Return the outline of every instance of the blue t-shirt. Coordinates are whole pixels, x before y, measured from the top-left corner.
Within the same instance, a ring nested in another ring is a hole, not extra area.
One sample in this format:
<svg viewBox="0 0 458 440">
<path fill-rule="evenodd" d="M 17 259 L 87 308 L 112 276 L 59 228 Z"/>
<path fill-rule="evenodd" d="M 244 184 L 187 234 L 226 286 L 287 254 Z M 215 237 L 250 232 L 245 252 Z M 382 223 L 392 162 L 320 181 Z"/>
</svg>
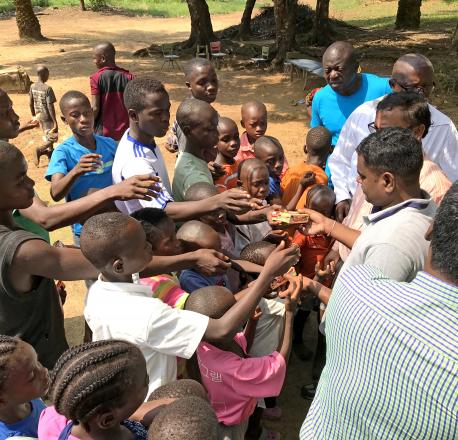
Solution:
<svg viewBox="0 0 458 440">
<path fill-rule="evenodd" d="M 368 101 L 373 100 L 392 92 L 391 88 L 388 83 L 389 79 L 372 74 L 363 73 L 360 88 L 354 93 L 348 96 L 344 96 L 337 93 L 332 89 L 330 85 L 327 85 L 316 93 L 312 102 L 312 112 L 311 127 L 322 126 L 326 127 L 332 134 L 332 145 L 336 145 L 341 130 L 348 117 L 358 106 Z"/>
<path fill-rule="evenodd" d="M 0 440 L 4 440 L 14 436 L 34 437 L 37 438 L 38 436 L 38 425 L 39 419 L 41 412 L 47 407 L 41 399 L 35 399 L 30 402 L 31 408 L 31 412 L 29 416 L 22 420 L 11 424 L 6 424 L 0 420 Z"/>
<path fill-rule="evenodd" d="M 269 176 L 269 197 L 276 196 L 282 196 L 281 185 L 280 187 L 281 179 L 277 177 Z"/>
<path fill-rule="evenodd" d="M 182 289 L 190 294 L 194 291 L 203 287 L 214 286 L 219 286 L 228 287 L 229 283 L 228 279 L 226 275 L 206 276 L 202 275 L 201 273 L 197 272 L 192 269 L 187 269 L 182 271 L 179 277 L 179 281 Z"/>
<path fill-rule="evenodd" d="M 66 201 L 70 201 L 78 199 L 86 195 L 88 190 L 92 188 L 104 188 L 112 185 L 112 166 L 117 146 L 115 141 L 110 138 L 94 134 L 96 142 L 96 150 L 91 150 L 79 144 L 73 136 L 67 139 L 55 149 L 50 160 L 45 177 L 50 181 L 53 174 L 60 173 L 65 175 L 75 167 L 83 155 L 90 154 L 101 154 L 103 165 L 99 170 L 86 173 L 78 178 L 72 186 L 66 197 Z M 72 225 L 73 233 L 79 236 L 82 228 L 81 224 L 77 223 Z"/>
</svg>

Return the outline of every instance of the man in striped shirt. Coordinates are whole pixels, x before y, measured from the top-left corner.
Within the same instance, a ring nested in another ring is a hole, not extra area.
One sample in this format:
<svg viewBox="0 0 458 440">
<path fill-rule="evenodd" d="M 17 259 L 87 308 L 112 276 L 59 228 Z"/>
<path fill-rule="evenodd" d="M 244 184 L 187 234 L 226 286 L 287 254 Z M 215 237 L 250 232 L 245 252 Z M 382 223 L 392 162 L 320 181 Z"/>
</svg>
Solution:
<svg viewBox="0 0 458 440">
<path fill-rule="evenodd" d="M 336 283 L 326 313 L 327 363 L 322 373 L 315 398 L 300 431 L 300 440 L 315 439 L 417 439 L 456 439 L 458 435 L 458 350 L 458 182 L 455 182 L 445 196 L 426 238 L 431 240 L 425 266 L 410 283 L 391 281 L 373 266 L 355 266 L 342 273 Z M 310 290 L 319 296 L 319 285 L 311 283 Z"/>
</svg>

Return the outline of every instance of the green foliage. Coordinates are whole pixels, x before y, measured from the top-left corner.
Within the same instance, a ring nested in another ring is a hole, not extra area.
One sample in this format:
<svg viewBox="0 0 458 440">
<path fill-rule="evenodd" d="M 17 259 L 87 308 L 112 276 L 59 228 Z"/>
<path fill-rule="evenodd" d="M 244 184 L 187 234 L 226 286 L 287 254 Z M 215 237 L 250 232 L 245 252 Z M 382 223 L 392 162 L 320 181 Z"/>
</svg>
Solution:
<svg viewBox="0 0 458 440">
<path fill-rule="evenodd" d="M 94 11 L 100 11 L 106 8 L 107 6 L 106 0 L 89 0 L 89 4 L 90 8 Z"/>
</svg>

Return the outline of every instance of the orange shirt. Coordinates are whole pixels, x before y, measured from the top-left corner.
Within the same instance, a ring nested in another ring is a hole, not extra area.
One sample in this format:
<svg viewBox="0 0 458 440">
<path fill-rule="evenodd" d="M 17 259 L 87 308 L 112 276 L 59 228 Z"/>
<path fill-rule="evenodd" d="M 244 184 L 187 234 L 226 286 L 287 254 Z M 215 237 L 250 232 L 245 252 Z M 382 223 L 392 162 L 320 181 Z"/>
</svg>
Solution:
<svg viewBox="0 0 458 440">
<path fill-rule="evenodd" d="M 301 161 L 300 163 L 289 168 L 286 172 L 281 181 L 281 188 L 283 193 L 282 200 L 284 206 L 286 206 L 296 193 L 300 181 L 306 172 L 314 172 L 316 176 L 316 183 L 327 185 L 328 183 L 328 178 L 325 172 L 321 167 Z M 308 191 L 314 186 L 312 185 L 304 190 L 304 191 L 296 206 L 296 209 L 304 208 Z"/>
<path fill-rule="evenodd" d="M 217 188 L 219 192 L 223 192 L 229 189 L 237 187 L 237 174 L 238 169 L 239 161 L 236 160 L 231 166 L 231 164 L 221 165 L 225 172 L 225 174 L 215 180 L 214 179 L 214 183 Z"/>
</svg>

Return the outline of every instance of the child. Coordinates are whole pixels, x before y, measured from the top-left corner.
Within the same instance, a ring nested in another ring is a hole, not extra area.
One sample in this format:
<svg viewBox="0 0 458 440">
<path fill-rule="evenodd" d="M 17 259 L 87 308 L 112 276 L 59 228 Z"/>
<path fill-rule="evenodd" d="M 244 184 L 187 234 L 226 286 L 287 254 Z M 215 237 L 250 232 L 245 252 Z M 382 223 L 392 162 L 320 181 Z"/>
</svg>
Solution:
<svg viewBox="0 0 458 440">
<path fill-rule="evenodd" d="M 240 146 L 240 141 L 238 128 L 236 124 L 231 118 L 221 117 L 218 123 L 218 135 L 219 139 L 216 146 L 217 150 L 217 154 L 215 162 L 224 173 L 225 174 L 215 179 L 214 176 L 214 182 L 219 191 L 221 192 L 237 186 L 237 177 L 238 161 L 234 159 L 238 153 Z"/>
<path fill-rule="evenodd" d="M 111 42 L 104 42 L 94 47 L 93 52 L 93 61 L 98 70 L 97 72 L 90 76 L 90 82 L 92 101 L 92 108 L 94 109 L 95 131 L 96 133 L 113 139 L 119 141 L 128 127 L 129 123 L 126 109 L 123 102 L 123 94 L 128 83 L 133 79 L 133 75 L 127 70 L 117 66 L 115 58 L 116 53 L 115 48 Z"/>
<path fill-rule="evenodd" d="M 34 163 L 38 168 L 41 155 L 47 155 L 49 159 L 53 151 L 53 145 L 57 140 L 58 125 L 54 105 L 56 98 L 52 88 L 46 83 L 49 78 L 49 71 L 47 67 L 43 65 L 38 65 L 37 72 L 38 81 L 31 85 L 29 95 L 29 103 L 32 116 L 37 119 L 44 134 L 43 138 L 45 143 L 42 146 L 36 147 L 34 154 Z"/>
<path fill-rule="evenodd" d="M 271 203 L 281 204 L 282 191 L 280 186 L 282 170 L 284 165 L 285 157 L 283 149 L 278 139 L 270 136 L 262 136 L 255 141 L 254 148 L 255 157 L 264 162 L 268 169 L 269 173 L 269 192 L 267 200 Z"/>
<path fill-rule="evenodd" d="M 198 440 L 216 440 L 220 439 L 218 422 L 215 413 L 209 403 L 205 400 L 196 396 L 187 396 L 179 399 L 168 405 L 156 416 L 151 425 L 148 432 L 148 440 L 170 440 L 175 439 Z"/>
<path fill-rule="evenodd" d="M 208 397 L 205 388 L 198 382 L 194 380 L 188 379 L 183 379 L 174 381 L 164 385 L 158 388 L 148 397 L 148 401 L 160 400 L 169 398 L 172 399 L 181 399 L 185 397 L 194 396 L 208 401 Z"/>
<path fill-rule="evenodd" d="M 194 99 L 190 99 L 183 102 L 179 107 L 177 111 L 177 120 L 182 130 L 186 140 L 185 148 L 179 156 L 175 166 L 175 172 L 172 186 L 173 196 L 175 201 L 184 201 L 184 196 L 188 188 L 193 184 L 197 182 L 207 182 L 213 185 L 213 178 L 207 164 L 216 158 L 216 150 L 215 146 L 218 142 L 218 133 L 217 129 L 218 121 L 218 114 L 209 104 L 203 101 Z"/>
<path fill-rule="evenodd" d="M 294 210 L 304 208 L 307 193 L 314 184 L 328 184 L 328 178 L 324 170 L 327 159 L 331 151 L 331 133 L 325 127 L 319 126 L 308 130 L 304 147 L 305 159 L 298 164 L 289 168 L 285 174 L 281 181 L 281 189 L 283 193 L 282 200 L 283 205 L 289 210 Z"/>
<path fill-rule="evenodd" d="M 197 99 L 212 104 L 216 99 L 218 91 L 218 78 L 213 65 L 209 60 L 201 58 L 192 58 L 185 66 L 185 82 L 187 87 L 191 93 L 191 96 L 185 99 Z M 186 140 L 181 128 L 176 119 L 172 127 L 170 136 L 165 146 L 168 151 L 174 153 L 184 151 Z"/>
<path fill-rule="evenodd" d="M 187 222 L 181 226 L 177 234 L 177 238 L 183 243 L 183 248 L 187 251 L 194 251 L 198 249 L 213 249 L 219 251 L 221 250 L 221 242 L 218 233 L 208 225 L 196 220 Z M 229 287 L 229 281 L 226 274 L 209 277 L 205 276 L 191 268 L 181 271 L 179 278 L 181 287 L 187 292 L 191 294 L 197 289 L 208 286 L 218 286 Z"/>
<path fill-rule="evenodd" d="M 298 283 L 285 303 L 285 328 L 283 339 L 279 345 L 278 350 L 267 356 L 252 358 L 247 357 L 246 347 L 247 342 L 243 333 L 239 333 L 232 338 L 210 343 L 202 341 L 197 351 L 198 361 L 203 383 L 209 394 L 211 404 L 217 415 L 222 430 L 228 439 L 235 440 L 243 440 L 246 430 L 249 416 L 253 413 L 258 398 L 280 394 L 286 371 L 286 363 L 288 359 L 291 339 L 291 330 L 296 299 L 301 289 L 301 283 Z M 187 301 L 186 309 L 201 313 L 210 317 L 217 318 L 225 313 L 236 302 L 233 294 L 228 290 L 221 287 L 213 286 L 197 290 Z"/>
<path fill-rule="evenodd" d="M 265 265 L 262 272 L 250 290 L 231 310 L 218 320 L 209 320 L 201 315 L 169 307 L 160 300 L 151 297 L 151 287 L 132 282 L 134 277 L 148 265 L 152 256 L 151 247 L 147 242 L 145 233 L 139 222 L 120 213 L 105 213 L 94 216 L 85 222 L 81 238 L 81 250 L 86 257 L 101 273 L 98 281 L 91 286 L 85 306 L 84 315 L 92 331 L 94 340 L 121 337 L 136 343 L 147 360 L 147 368 L 149 376 L 149 393 L 164 384 L 176 379 L 176 356 L 189 359 L 202 339 L 216 340 L 233 334 L 247 318 L 274 277 L 287 271 L 290 266 L 299 260 L 297 247 L 284 249 L 284 245 L 280 245 L 271 255 Z"/>
<path fill-rule="evenodd" d="M 32 346 L 18 338 L 1 335 L 0 340 L 0 438 L 5 439 L 16 436 L 38 437 L 38 422 L 41 413 L 46 407 L 41 398 L 46 394 L 49 384 L 48 371 L 38 362 L 36 353 Z"/>
<path fill-rule="evenodd" d="M 148 380 L 145 360 L 140 350 L 130 342 L 118 340 L 108 340 L 83 344 L 67 350 L 59 359 L 52 373 L 49 397 L 53 405 L 45 409 L 41 415 L 38 430 L 39 437 L 48 440 L 70 440 L 83 439 L 88 440 L 104 438 L 131 438 L 137 440 L 147 440 L 147 432 L 143 425 L 128 419 L 143 402 L 147 394 Z"/>
<path fill-rule="evenodd" d="M 67 201 L 76 200 L 88 194 L 89 190 L 97 188 L 104 188 L 112 185 L 111 171 L 117 145 L 113 139 L 94 134 L 94 114 L 89 100 L 83 93 L 76 91 L 68 91 L 61 99 L 59 104 L 62 114 L 62 119 L 70 128 L 73 135 L 57 147 L 53 153 L 45 176 L 47 180 L 51 181 L 51 195 L 55 202 L 65 197 Z M 79 239 L 82 227 L 81 223 L 75 223 L 72 227 L 75 245 L 79 246 Z"/>
</svg>

